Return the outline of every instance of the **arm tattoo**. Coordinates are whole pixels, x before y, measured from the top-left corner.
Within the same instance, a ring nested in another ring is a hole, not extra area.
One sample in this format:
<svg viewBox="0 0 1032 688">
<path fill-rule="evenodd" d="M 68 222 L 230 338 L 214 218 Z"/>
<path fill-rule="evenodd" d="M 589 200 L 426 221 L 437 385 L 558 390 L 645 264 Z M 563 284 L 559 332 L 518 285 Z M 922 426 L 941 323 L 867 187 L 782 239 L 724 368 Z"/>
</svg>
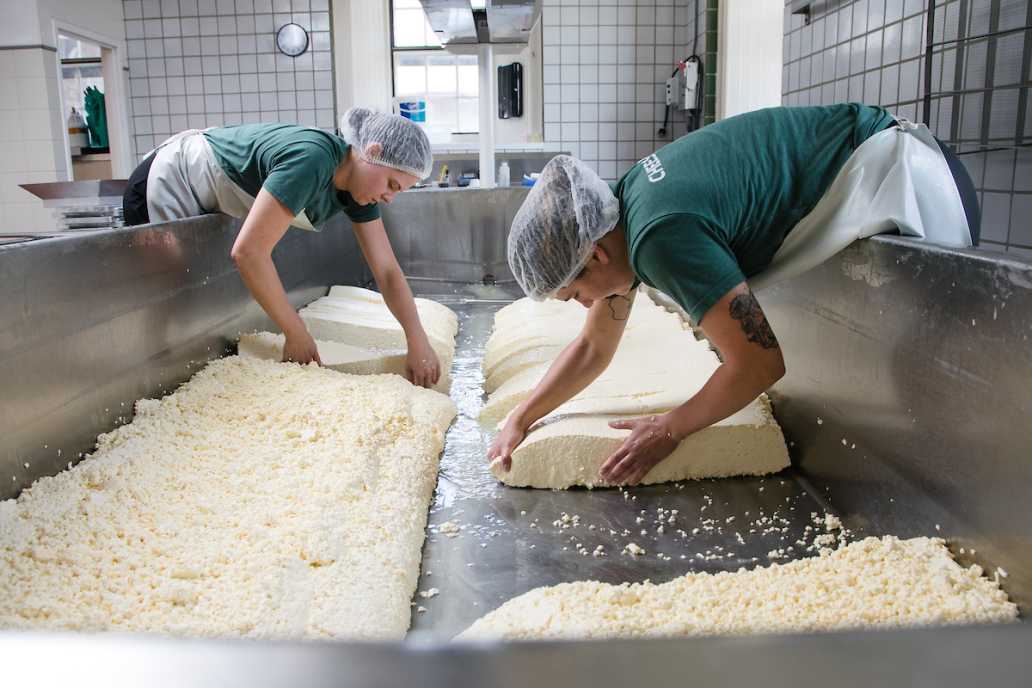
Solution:
<svg viewBox="0 0 1032 688">
<path fill-rule="evenodd" d="M 612 319 L 618 321 L 627 320 L 632 303 L 630 299 L 626 296 L 620 295 L 614 295 L 606 298 L 607 303 L 610 310 Z"/>
<path fill-rule="evenodd" d="M 730 317 L 741 322 L 741 327 L 746 336 L 748 341 L 756 343 L 766 349 L 778 348 L 779 344 L 759 304 L 750 290 L 734 297 L 730 304 Z"/>
</svg>

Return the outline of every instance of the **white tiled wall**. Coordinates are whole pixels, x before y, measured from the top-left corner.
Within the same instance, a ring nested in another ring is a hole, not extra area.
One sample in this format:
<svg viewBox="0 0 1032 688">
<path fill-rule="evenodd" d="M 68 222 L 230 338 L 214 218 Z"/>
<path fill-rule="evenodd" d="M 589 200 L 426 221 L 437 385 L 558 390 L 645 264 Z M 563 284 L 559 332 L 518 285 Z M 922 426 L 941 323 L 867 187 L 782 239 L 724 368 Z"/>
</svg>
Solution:
<svg viewBox="0 0 1032 688">
<path fill-rule="evenodd" d="M 138 158 L 170 135 L 184 129 L 254 122 L 285 122 L 334 129 L 335 119 L 330 32 L 329 0 L 123 0 L 130 71 L 130 89 L 136 154 Z M 275 47 L 275 30 L 292 21 L 310 32 L 309 50 L 295 59 L 282 54 Z"/>
<path fill-rule="evenodd" d="M 933 134 L 956 149 L 978 192 L 982 213 L 981 247 L 990 250 L 1006 250 L 1024 256 L 1032 255 L 1032 147 L 1032 100 L 1029 96 L 1029 55 L 1032 50 L 1032 36 L 1021 28 L 1028 23 L 1028 0 L 941 0 L 934 5 L 932 75 L 929 91 L 931 102 L 928 125 Z M 927 0 L 852 0 L 816 6 L 809 25 L 785 4 L 783 101 L 788 105 L 827 104 L 849 100 L 876 104 L 918 122 L 923 117 L 924 71 L 928 6 Z"/>
<path fill-rule="evenodd" d="M 656 133 L 663 123 L 666 81 L 678 60 L 689 56 L 695 24 L 691 15 L 697 4 L 703 12 L 707 3 L 688 0 L 544 0 L 542 10 L 543 42 L 544 133 L 546 142 L 555 143 L 592 166 L 604 179 L 617 179 L 635 162 L 686 131 L 683 113 L 672 110 L 665 138 Z"/>
<path fill-rule="evenodd" d="M 9 232 L 53 230 L 55 222 L 50 211 L 42 207 L 43 203 L 17 185 L 23 183 L 51 182 L 66 179 L 67 161 L 63 155 L 64 145 L 63 123 L 60 116 L 56 51 L 34 48 L 0 49 L 0 139 L 0 226 Z"/>
</svg>

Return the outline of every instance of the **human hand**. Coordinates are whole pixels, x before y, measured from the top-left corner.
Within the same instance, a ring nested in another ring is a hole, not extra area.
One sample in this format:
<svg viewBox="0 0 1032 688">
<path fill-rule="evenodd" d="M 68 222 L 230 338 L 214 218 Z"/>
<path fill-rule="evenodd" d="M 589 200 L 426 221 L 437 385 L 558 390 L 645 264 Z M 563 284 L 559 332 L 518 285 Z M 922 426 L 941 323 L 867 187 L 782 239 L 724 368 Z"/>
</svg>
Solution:
<svg viewBox="0 0 1032 688">
<path fill-rule="evenodd" d="M 306 364 L 314 361 L 320 365 L 322 364 L 315 341 L 307 331 L 290 336 L 287 336 L 284 346 L 282 362 L 296 362 L 302 364 Z"/>
<path fill-rule="evenodd" d="M 488 454 L 488 460 L 501 459 L 503 470 L 507 472 L 511 469 L 511 457 L 513 452 L 522 442 L 526 435 L 526 430 L 511 417 L 493 442 Z"/>
<path fill-rule="evenodd" d="M 614 421 L 609 424 L 613 429 L 624 429 L 632 431 L 617 449 L 602 465 L 599 472 L 600 477 L 609 484 L 633 485 L 639 483 L 652 468 L 670 455 L 679 443 L 670 430 L 668 416 L 664 414 L 628 420 Z"/>
<path fill-rule="evenodd" d="M 436 353 L 425 336 L 409 345 L 406 360 L 406 376 L 409 381 L 418 386 L 428 388 L 436 384 L 440 378 L 440 363 Z"/>
</svg>

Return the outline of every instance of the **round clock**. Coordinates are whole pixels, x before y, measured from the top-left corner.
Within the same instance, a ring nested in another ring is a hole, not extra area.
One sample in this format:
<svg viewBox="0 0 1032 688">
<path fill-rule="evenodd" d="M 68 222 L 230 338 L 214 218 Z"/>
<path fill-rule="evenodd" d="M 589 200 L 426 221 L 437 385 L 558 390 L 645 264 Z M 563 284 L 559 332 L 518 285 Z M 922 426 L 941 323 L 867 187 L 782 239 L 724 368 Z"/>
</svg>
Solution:
<svg viewBox="0 0 1032 688">
<path fill-rule="evenodd" d="M 295 23 L 289 23 L 284 25 L 277 31 L 276 38 L 276 44 L 278 49 L 284 54 L 291 57 L 296 57 L 302 54 L 308 49 L 309 41 L 308 32 L 302 27 Z"/>
</svg>

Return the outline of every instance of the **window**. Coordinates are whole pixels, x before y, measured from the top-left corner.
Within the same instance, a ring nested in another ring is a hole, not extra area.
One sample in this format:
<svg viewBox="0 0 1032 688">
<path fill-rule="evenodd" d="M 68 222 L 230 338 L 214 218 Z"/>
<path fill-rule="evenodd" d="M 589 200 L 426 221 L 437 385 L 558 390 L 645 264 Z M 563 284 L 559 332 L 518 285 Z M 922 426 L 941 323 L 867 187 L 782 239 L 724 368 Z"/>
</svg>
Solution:
<svg viewBox="0 0 1032 688">
<path fill-rule="evenodd" d="M 453 55 L 444 50 L 433 31 L 418 0 L 392 0 L 392 42 L 394 91 L 395 101 L 424 101 L 426 105 L 426 130 L 432 141 L 447 141 L 453 133 L 476 133 L 478 128 L 478 94 L 479 80 L 476 55 Z"/>
<path fill-rule="evenodd" d="M 413 48 L 442 48 L 426 17 L 425 13 L 419 0 L 392 0 L 393 37 L 392 47 L 396 49 Z"/>
</svg>

